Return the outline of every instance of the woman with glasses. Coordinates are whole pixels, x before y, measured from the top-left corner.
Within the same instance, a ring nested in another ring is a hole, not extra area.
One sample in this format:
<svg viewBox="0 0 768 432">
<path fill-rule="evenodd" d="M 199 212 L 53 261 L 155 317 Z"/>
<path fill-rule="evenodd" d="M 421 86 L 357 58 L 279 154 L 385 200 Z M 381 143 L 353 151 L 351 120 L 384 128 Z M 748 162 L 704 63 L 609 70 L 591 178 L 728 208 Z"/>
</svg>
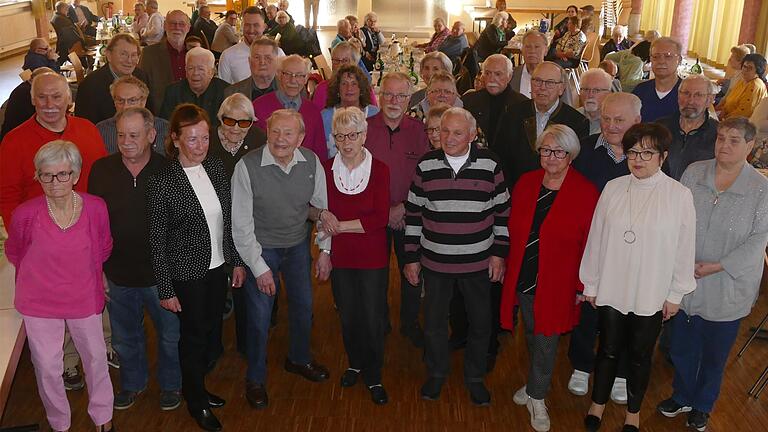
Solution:
<svg viewBox="0 0 768 432">
<path fill-rule="evenodd" d="M 665 174 L 660 169 L 672 139 L 670 132 L 664 127 L 655 123 L 633 125 L 624 135 L 622 143 L 631 174 L 609 181 L 602 192 L 595 211 L 579 273 L 584 287 L 583 295 L 598 311 L 599 344 L 595 367 L 591 406 L 584 421 L 587 431 L 597 431 L 615 379 L 619 354 L 626 350 L 629 360 L 627 379 L 628 401 L 623 432 L 639 431 L 639 412 L 650 377 L 651 357 L 662 323 L 677 314 L 683 296 L 697 288 L 694 273 L 696 214 L 690 190 Z"/>
<path fill-rule="evenodd" d="M 748 118 L 752 115 L 754 110 L 762 100 L 768 96 L 768 90 L 766 84 L 766 69 L 767 63 L 765 57 L 759 54 L 747 54 L 741 62 L 741 78 L 736 81 L 725 97 L 716 107 L 721 120 L 739 116 Z"/>
<path fill-rule="evenodd" d="M 544 400 L 549 392 L 560 334 L 569 332 L 578 322 L 583 287 L 578 278 L 578 270 L 599 193 L 588 179 L 570 166 L 580 151 L 579 139 L 572 129 L 564 125 L 550 125 L 537 139 L 536 146 L 542 168 L 525 174 L 516 182 L 511 197 L 511 211 L 508 224 L 510 239 L 510 252 L 507 259 L 507 269 L 503 287 L 500 313 L 502 327 L 512 330 L 514 325 L 514 306 L 520 306 L 529 355 L 529 366 L 526 384 L 515 393 L 513 400 L 517 405 L 526 405 L 530 415 L 532 427 L 537 431 L 549 431 L 550 421 Z"/>
<path fill-rule="evenodd" d="M 425 131 L 429 140 L 432 149 L 437 149 L 441 148 L 440 135 L 440 129 L 441 117 L 444 112 L 451 107 L 447 105 L 436 105 L 429 109 L 424 119 Z"/>
<path fill-rule="evenodd" d="M 219 127 L 210 136 L 210 154 L 222 160 L 227 176 L 231 178 L 236 164 L 242 156 L 266 143 L 266 136 L 263 130 L 254 124 L 255 116 L 252 102 L 247 97 L 240 93 L 236 93 L 226 98 L 222 103 L 218 111 Z"/>
<path fill-rule="evenodd" d="M 332 130 L 338 153 L 324 164 L 328 188 L 328 211 L 336 222 L 324 228 L 322 235 L 333 235 L 331 260 L 333 267 L 331 275 L 332 290 L 341 320 L 343 340 L 349 366 L 341 378 L 341 387 L 355 386 L 360 374 L 370 392 L 373 403 L 386 404 L 389 398 L 382 384 L 381 370 L 383 365 L 385 332 L 383 316 L 386 310 L 389 252 L 386 236 L 386 229 L 389 219 L 389 169 L 384 163 L 374 158 L 364 146 L 368 127 L 365 113 L 357 107 L 338 107 L 333 115 Z"/>
<path fill-rule="evenodd" d="M 419 74 L 421 77 L 423 83 L 429 84 L 433 75 L 442 72 L 451 75 L 453 68 L 453 64 L 449 57 L 443 53 L 438 51 L 439 52 L 432 52 L 425 55 L 420 62 L 419 67 Z M 427 88 L 423 88 L 413 93 L 409 101 L 409 108 L 415 108 L 426 96 Z"/>
<path fill-rule="evenodd" d="M 371 86 L 364 73 L 359 67 L 353 64 L 348 64 L 341 67 L 334 73 L 329 82 L 325 107 L 321 112 L 328 151 L 328 157 L 332 158 L 337 152 L 332 125 L 332 120 L 336 111 L 340 108 L 356 107 L 362 110 L 366 118 L 373 116 L 379 112 L 379 108 L 373 104 Z"/>
<path fill-rule="evenodd" d="M 105 303 L 105 291 L 101 267 L 111 254 L 112 242 L 106 205 L 99 197 L 72 190 L 80 178 L 83 159 L 74 143 L 57 139 L 42 146 L 34 157 L 35 179 L 41 184 L 44 194 L 22 204 L 14 211 L 5 248 L 8 259 L 16 269 L 15 307 L 23 318 L 38 388 L 50 427 L 55 431 L 68 431 L 71 426 L 70 409 L 62 377 L 64 332 L 68 329 L 82 360 L 89 394 L 88 412 L 98 431 L 112 431 L 113 390 L 109 375 L 102 323 L 102 313 Z"/>
</svg>

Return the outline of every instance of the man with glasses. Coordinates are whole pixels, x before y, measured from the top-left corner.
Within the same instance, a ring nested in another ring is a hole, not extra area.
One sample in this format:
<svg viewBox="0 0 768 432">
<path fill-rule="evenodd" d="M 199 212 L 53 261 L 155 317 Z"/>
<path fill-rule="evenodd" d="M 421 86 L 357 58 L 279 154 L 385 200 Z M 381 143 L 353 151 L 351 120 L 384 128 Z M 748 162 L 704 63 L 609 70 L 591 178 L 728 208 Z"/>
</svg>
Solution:
<svg viewBox="0 0 768 432">
<path fill-rule="evenodd" d="M 185 78 L 186 71 L 185 67 L 186 51 L 184 40 L 190 28 L 189 17 L 183 12 L 179 10 L 174 10 L 168 13 L 164 21 L 165 37 L 160 42 L 143 49 L 140 60 L 139 67 L 147 73 L 149 80 L 150 98 L 152 102 L 151 111 L 159 115 L 163 103 L 163 100 L 167 86 Z M 153 0 L 147 3 L 148 10 Z"/>
<path fill-rule="evenodd" d="M 421 289 L 417 286 L 409 283 L 403 272 L 405 261 L 405 203 L 408 197 L 408 191 L 419 159 L 431 148 L 422 122 L 406 115 L 409 101 L 412 93 L 410 78 L 402 72 L 391 72 L 383 77 L 380 92 L 381 112 L 367 119 L 368 129 L 365 146 L 375 158 L 388 165 L 390 172 L 390 208 L 387 232 L 388 244 L 393 244 L 400 275 L 401 302 L 400 315 L 400 333 L 410 339 L 414 346 L 422 347 L 424 343 L 424 336 L 419 320 L 419 313 L 421 302 Z M 387 305 L 384 319 L 389 329 L 389 309 Z"/>
<path fill-rule="evenodd" d="M 348 42 L 339 42 L 332 50 L 331 56 L 332 68 L 334 72 L 343 66 L 348 65 L 359 65 L 360 59 L 360 53 Z M 328 92 L 328 87 L 330 83 L 330 79 L 321 82 L 317 85 L 312 96 L 312 102 L 320 111 L 326 107 Z M 370 88 L 371 104 L 378 107 L 378 102 L 372 85 Z M 368 77 L 370 83 L 370 74 L 364 74 Z"/>
<path fill-rule="evenodd" d="M 521 51 L 524 62 L 518 66 L 514 70 L 510 84 L 513 90 L 518 92 L 527 98 L 531 98 L 531 89 L 530 80 L 534 70 L 541 63 L 545 61 L 545 57 L 547 53 L 547 36 L 535 29 L 527 32 L 523 37 Z M 573 98 L 571 92 L 570 85 L 567 85 L 563 94 L 560 98 L 563 103 L 573 105 Z"/>
<path fill-rule="evenodd" d="M 218 73 L 220 78 L 231 84 L 238 83 L 253 75 L 253 66 L 251 62 L 254 54 L 251 48 L 254 42 L 262 37 L 267 28 L 261 9 L 255 6 L 250 6 L 243 11 L 242 20 L 242 40 L 238 43 L 226 49 L 222 52 L 218 66 Z M 285 56 L 283 50 L 277 46 L 277 55 L 272 55 L 272 59 L 265 59 L 264 61 L 273 65 L 276 58 Z M 274 65 L 271 70 L 274 71 Z"/>
<path fill-rule="evenodd" d="M 659 119 L 657 122 L 666 127 L 671 133 L 673 138 L 668 155 L 661 169 L 671 177 L 679 181 L 688 165 L 697 161 L 715 158 L 715 143 L 717 136 L 718 121 L 709 117 L 708 109 L 712 104 L 717 91 L 715 83 L 702 75 L 692 74 L 682 81 L 679 87 L 678 94 L 679 113 Z"/>
<path fill-rule="evenodd" d="M 75 104 L 75 115 L 87 119 L 96 124 L 113 116 L 117 109 L 113 104 L 110 95 L 110 85 L 119 77 L 132 75 L 149 85 L 149 79 L 146 73 L 138 67 L 140 48 L 138 41 L 129 33 L 120 33 L 112 38 L 107 46 L 105 53 L 107 64 L 87 75 L 78 87 Z"/>
<path fill-rule="evenodd" d="M 589 135 L 589 121 L 572 107 L 560 101 L 566 85 L 565 73 L 562 67 L 556 63 L 545 61 L 537 66 L 532 75 L 531 82 L 532 99 L 517 104 L 509 108 L 498 122 L 505 127 L 499 127 L 490 147 L 501 159 L 508 188 L 512 190 L 518 178 L 525 173 L 539 168 L 539 157 L 534 148 L 537 138 L 549 124 L 561 124 L 571 127 L 580 139 Z"/>
<path fill-rule="evenodd" d="M 653 41 L 650 50 L 650 57 L 654 79 L 638 84 L 632 92 L 639 97 L 642 102 L 642 118 L 644 122 L 652 122 L 662 117 L 679 114 L 678 97 L 678 90 L 681 81 L 677 73 L 682 57 L 682 45 L 676 40 L 669 37 L 662 37 Z"/>
<path fill-rule="evenodd" d="M 320 110 L 302 95 L 312 66 L 309 60 L 294 54 L 281 59 L 278 68 L 277 75 L 278 89 L 260 97 L 253 102 L 254 110 L 257 119 L 256 125 L 263 130 L 267 130 L 267 119 L 276 111 L 282 109 L 291 109 L 298 112 L 302 116 L 305 130 L 302 146 L 311 150 L 319 157 L 321 162 L 328 158 L 328 154 Z"/>
<path fill-rule="evenodd" d="M 589 135 L 600 133 L 600 105 L 602 101 L 611 91 L 613 79 L 610 75 L 601 69 L 590 69 L 582 74 L 580 81 L 580 86 L 581 90 L 579 96 L 582 107 L 576 109 L 589 120 L 590 126 Z"/>
<path fill-rule="evenodd" d="M 129 108 L 144 107 L 147 102 L 149 90 L 145 83 L 134 76 L 128 75 L 119 78 L 108 87 L 116 110 L 115 116 L 104 120 L 96 124 L 96 126 L 104 142 L 107 153 L 112 154 L 119 152 L 118 140 L 118 131 L 116 122 L 117 114 Z M 157 116 L 153 116 L 155 135 L 152 150 L 164 156 L 165 152 L 164 142 L 168 134 L 169 122 Z"/>
</svg>

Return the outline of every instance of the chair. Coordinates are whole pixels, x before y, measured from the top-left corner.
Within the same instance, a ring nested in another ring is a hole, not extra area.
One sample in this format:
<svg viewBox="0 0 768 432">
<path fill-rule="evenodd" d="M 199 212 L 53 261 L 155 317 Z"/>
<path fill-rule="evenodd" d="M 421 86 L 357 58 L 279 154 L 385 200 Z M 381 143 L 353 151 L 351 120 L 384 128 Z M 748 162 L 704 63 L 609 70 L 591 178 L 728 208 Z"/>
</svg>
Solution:
<svg viewBox="0 0 768 432">
<path fill-rule="evenodd" d="M 324 56 L 322 54 L 313 57 L 317 67 L 324 80 L 330 79 L 332 74 L 332 70 Z"/>
<path fill-rule="evenodd" d="M 73 77 L 68 77 L 67 79 L 69 83 L 78 84 L 84 79 L 85 74 L 85 70 L 79 57 L 76 52 L 71 52 L 68 57 L 69 61 L 72 63 L 75 76 Z"/>
<path fill-rule="evenodd" d="M 578 73 L 579 77 L 584 72 L 590 68 L 590 64 L 596 54 L 599 64 L 599 51 L 597 48 L 599 40 L 597 32 L 590 32 L 586 35 L 587 37 L 587 41 L 584 49 L 582 50 Z"/>
<path fill-rule="evenodd" d="M 473 47 L 479 38 L 477 33 L 475 32 L 465 32 L 465 34 L 468 44 L 469 47 Z"/>
<path fill-rule="evenodd" d="M 579 82 L 580 78 L 577 72 L 577 68 L 565 68 L 565 72 L 567 79 L 566 85 L 572 84 L 576 91 L 576 95 L 580 94 L 580 84 Z"/>
</svg>

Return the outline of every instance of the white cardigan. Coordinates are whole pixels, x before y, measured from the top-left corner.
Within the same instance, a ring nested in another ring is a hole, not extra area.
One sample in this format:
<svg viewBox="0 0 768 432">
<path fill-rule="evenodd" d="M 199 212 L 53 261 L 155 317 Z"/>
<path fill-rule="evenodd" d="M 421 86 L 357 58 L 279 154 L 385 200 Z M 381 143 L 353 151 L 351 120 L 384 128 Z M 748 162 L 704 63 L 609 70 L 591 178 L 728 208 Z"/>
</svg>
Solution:
<svg viewBox="0 0 768 432">
<path fill-rule="evenodd" d="M 665 301 L 679 305 L 684 295 L 697 288 L 694 276 L 696 219 L 691 191 L 659 170 L 649 178 L 639 179 L 630 174 L 608 182 L 600 197 L 593 218 L 580 269 L 580 279 L 584 285 L 584 296 L 596 296 L 596 304 L 609 306 L 625 314 L 632 313 L 643 316 L 650 316 L 661 310 Z M 631 181 L 632 192 L 632 228 L 637 240 L 631 244 L 624 242 L 625 232 L 630 229 L 629 214 L 630 209 L 628 187 Z"/>
</svg>

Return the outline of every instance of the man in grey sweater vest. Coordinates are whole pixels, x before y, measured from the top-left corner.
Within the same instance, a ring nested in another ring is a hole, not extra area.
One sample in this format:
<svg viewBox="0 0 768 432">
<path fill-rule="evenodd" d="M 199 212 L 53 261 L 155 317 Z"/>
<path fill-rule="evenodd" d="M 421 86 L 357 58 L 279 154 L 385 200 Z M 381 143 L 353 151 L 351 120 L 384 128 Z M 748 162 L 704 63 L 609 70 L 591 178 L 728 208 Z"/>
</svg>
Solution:
<svg viewBox="0 0 768 432">
<path fill-rule="evenodd" d="M 268 403 L 266 388 L 266 353 L 271 311 L 277 292 L 279 273 L 283 275 L 289 303 L 290 339 L 289 350 L 284 366 L 287 371 L 298 374 L 311 381 L 323 381 L 329 377 L 328 370 L 313 360 L 310 350 L 310 341 L 312 310 L 312 288 L 310 270 L 310 244 L 308 240 L 307 221 L 311 206 L 321 211 L 327 208 L 327 195 L 325 174 L 318 158 L 312 151 L 300 146 L 304 137 L 304 124 L 300 115 L 293 110 L 277 110 L 269 118 L 267 124 L 267 144 L 245 155 L 236 165 L 232 180 L 233 207 L 232 212 L 232 227 L 235 246 L 250 269 L 245 286 L 247 303 L 247 347 L 246 398 L 253 408 L 265 408 Z M 321 280 L 327 279 L 330 272 L 330 236 L 318 242 L 321 252 L 317 261 L 315 274 Z"/>
</svg>

